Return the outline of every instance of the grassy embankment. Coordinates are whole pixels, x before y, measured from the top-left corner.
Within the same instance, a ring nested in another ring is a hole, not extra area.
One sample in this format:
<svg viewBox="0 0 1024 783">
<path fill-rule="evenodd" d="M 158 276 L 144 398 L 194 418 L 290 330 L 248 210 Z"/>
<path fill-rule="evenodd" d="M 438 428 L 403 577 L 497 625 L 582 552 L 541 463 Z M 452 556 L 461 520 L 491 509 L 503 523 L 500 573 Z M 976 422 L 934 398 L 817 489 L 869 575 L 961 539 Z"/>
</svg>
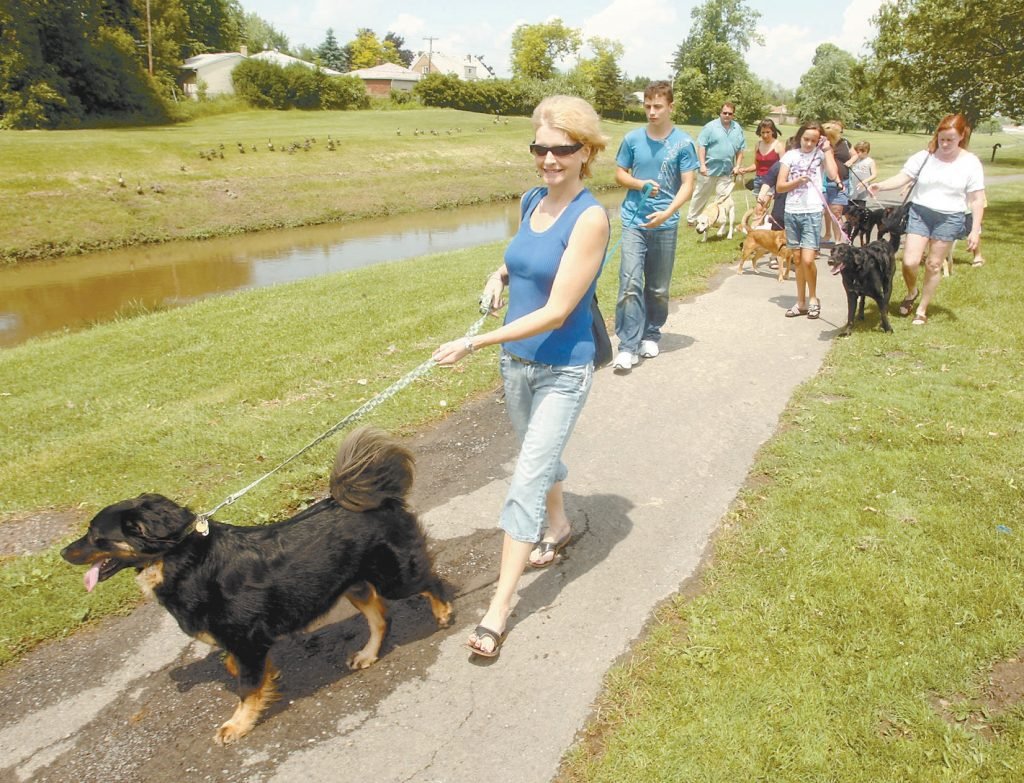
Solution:
<svg viewBox="0 0 1024 783">
<path fill-rule="evenodd" d="M 530 120 L 517 116 L 496 124 L 490 116 L 445 110 L 425 109 L 394 112 L 281 112 L 255 111 L 210 117 L 166 127 L 50 132 L 0 132 L 0 176 L 4 198 L 0 200 L 0 261 L 6 262 L 144 243 L 209 237 L 270 228 L 313 224 L 513 198 L 535 181 L 523 151 Z M 871 139 L 873 156 L 884 166 L 894 166 L 924 142 L 921 136 L 851 133 L 850 140 Z M 605 123 L 613 142 L 592 183 L 597 189 L 613 185 L 611 158 L 627 124 Z M 979 138 L 976 145 L 986 158 L 989 145 L 1007 136 Z M 282 150 L 315 138 L 316 142 L 291 154 Z M 334 152 L 328 151 L 328 137 L 338 142 Z M 216 153 L 212 161 L 199 157 L 210 150 Z M 1003 152 L 995 170 L 1010 156 Z"/>
<path fill-rule="evenodd" d="M 4 227 L 0 258 L 7 261 L 175 239 L 208 237 L 262 229 L 315 224 L 516 197 L 533 178 L 524 154 L 530 120 L 519 117 L 495 125 L 487 115 L 439 110 L 395 112 L 251 112 L 210 117 L 175 126 L 81 131 L 0 133 L 0 179 L 5 197 L 0 202 L 0 222 Z M 294 142 L 302 146 L 308 138 L 317 140 L 291 153 L 286 151 Z M 213 150 L 212 161 L 199 155 Z M 328 138 L 338 143 L 329 151 Z"/>
<path fill-rule="evenodd" d="M 928 327 L 915 331 L 899 320 L 895 336 L 861 331 L 837 345 L 822 375 L 801 389 L 787 412 L 782 432 L 764 450 L 747 491 L 724 526 L 700 597 L 667 605 L 637 656 L 611 674 L 599 721 L 566 766 L 572 780 L 1012 780 L 1005 771 L 1024 767 L 1021 710 L 980 716 L 1002 734 L 994 743 L 944 721 L 932 702 L 947 697 L 953 717 L 980 715 L 988 667 L 1020 650 L 1024 632 L 1020 535 L 1022 330 L 1017 298 L 1005 295 L 1022 287 L 1019 264 L 1021 184 L 992 186 L 984 247 L 990 264 L 978 271 L 963 266 L 943 284 Z M 228 297 L 0 351 L 2 411 L 0 514 L 5 522 L 48 507 L 87 515 L 101 505 L 145 490 L 160 491 L 205 509 L 271 466 L 425 358 L 436 343 L 458 333 L 475 318 L 472 298 L 501 248 L 490 246 Z M 54 549 L 0 563 L 0 661 L 11 661 L 34 644 L 135 604 L 132 580 L 114 580 L 91 597 L 82 592 L 79 572 L 60 562 Z M 494 383 L 494 354 L 487 351 L 456 372 L 433 372 L 374 413 L 372 421 L 398 431 L 431 422 Z M 322 482 L 331 449 L 327 443 L 220 515 L 228 521 L 275 518 L 303 503 Z M 681 241 L 673 294 L 698 291 L 717 265 L 735 256 L 733 242 L 697 247 L 688 232 Z M 884 176 L 923 139 L 871 134 Z M 1024 155 L 1007 145 L 989 175 L 1022 171 Z M 601 282 L 602 300 L 612 300 L 614 264 Z M 509 151 L 519 155 L 525 124 L 508 136 Z M 450 140 L 415 137 L 440 151 Z M 91 200 L 68 189 L 68 205 Z M 273 189 L 277 202 L 287 201 L 284 183 Z M 54 225 L 71 219 L 50 211 Z"/>
</svg>

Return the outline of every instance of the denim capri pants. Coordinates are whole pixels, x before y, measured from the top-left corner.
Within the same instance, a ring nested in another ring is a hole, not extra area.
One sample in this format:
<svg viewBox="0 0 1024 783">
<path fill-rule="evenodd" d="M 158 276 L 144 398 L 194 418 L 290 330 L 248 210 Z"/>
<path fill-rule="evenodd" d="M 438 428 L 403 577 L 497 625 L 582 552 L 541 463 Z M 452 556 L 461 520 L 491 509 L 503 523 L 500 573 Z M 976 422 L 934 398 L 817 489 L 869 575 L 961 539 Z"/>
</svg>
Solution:
<svg viewBox="0 0 1024 783">
<path fill-rule="evenodd" d="M 785 229 L 788 248 L 809 248 L 817 250 L 820 246 L 822 212 L 802 213 L 795 213 L 785 212 Z"/>
<path fill-rule="evenodd" d="M 569 471 L 560 459 L 591 388 L 593 377 L 593 363 L 575 366 L 548 365 L 519 359 L 504 351 L 500 358 L 500 368 L 504 384 L 506 409 L 521 446 L 507 496 L 500 517 L 500 526 L 516 541 L 532 543 L 540 541 L 547 527 L 546 497 L 554 483 L 565 479 Z"/>
<path fill-rule="evenodd" d="M 920 235 L 936 241 L 953 241 L 964 236 L 965 220 L 965 214 L 961 212 L 951 213 L 937 211 L 912 202 L 910 207 L 906 233 Z"/>
</svg>

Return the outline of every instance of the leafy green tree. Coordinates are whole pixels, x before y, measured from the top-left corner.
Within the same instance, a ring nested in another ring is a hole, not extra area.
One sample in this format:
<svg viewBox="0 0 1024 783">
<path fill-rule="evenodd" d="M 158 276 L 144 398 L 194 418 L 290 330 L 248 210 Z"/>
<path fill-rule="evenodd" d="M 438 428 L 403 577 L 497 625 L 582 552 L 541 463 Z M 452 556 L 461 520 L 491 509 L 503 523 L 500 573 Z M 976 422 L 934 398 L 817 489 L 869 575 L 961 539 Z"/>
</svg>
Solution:
<svg viewBox="0 0 1024 783">
<path fill-rule="evenodd" d="M 61 0 L 24 0 L 16 4 L 3 4 L 0 12 L 0 125 L 15 128 L 70 126 L 89 116 L 135 116 L 161 120 L 165 115 L 153 81 L 147 77 L 137 50 L 138 30 L 131 26 L 131 7 L 125 4 L 100 0 L 79 0 L 73 6 Z"/>
<path fill-rule="evenodd" d="M 326 67 L 337 71 L 344 72 L 349 70 L 348 60 L 344 51 L 339 45 L 335 36 L 332 28 L 328 28 L 326 32 L 325 40 L 316 50 L 316 57 L 319 62 Z"/>
<path fill-rule="evenodd" d="M 411 50 L 404 48 L 405 44 L 405 38 L 389 30 L 384 37 L 385 46 L 390 43 L 394 48 L 398 55 L 400 63 L 406 67 L 410 67 L 415 56 Z"/>
<path fill-rule="evenodd" d="M 388 62 L 401 64 L 402 60 L 394 39 L 381 41 L 373 30 L 366 28 L 361 28 L 357 31 L 355 39 L 346 46 L 349 54 L 349 67 L 353 70 L 373 67 Z"/>
<path fill-rule="evenodd" d="M 185 13 L 187 20 L 183 50 L 180 55 L 185 59 L 193 55 L 208 52 L 237 51 L 243 40 L 244 17 L 245 13 L 237 0 L 180 0 L 181 7 Z"/>
<path fill-rule="evenodd" d="M 953 110 L 963 112 L 972 124 L 997 113 L 1016 118 L 1024 116 L 1024 21 L 1019 0 L 964 0 L 955 4 L 936 0 L 891 0 L 883 5 L 875 18 L 878 34 L 872 45 L 879 67 L 879 77 L 882 82 L 904 88 L 919 109 L 937 105 L 946 107 L 939 115 Z"/>
<path fill-rule="evenodd" d="M 581 61 L 577 67 L 591 87 L 593 95 L 593 105 L 598 112 L 604 114 L 621 113 L 625 105 L 621 71 L 618 62 L 624 52 L 624 47 L 620 42 L 602 37 L 593 37 L 587 42 L 596 55 L 591 59 Z"/>
<path fill-rule="evenodd" d="M 511 65 L 514 78 L 549 79 L 555 74 L 555 63 L 559 58 L 577 53 L 582 43 L 580 31 L 565 26 L 561 19 L 555 18 L 549 22 L 529 25 L 525 24 L 521 25 L 514 31 L 511 42 Z"/>
<path fill-rule="evenodd" d="M 742 123 L 748 113 L 759 114 L 764 108 L 740 105 L 737 97 L 740 92 L 754 94 L 758 92 L 751 84 L 756 82 L 743 57 L 753 44 L 763 44 L 763 39 L 757 31 L 760 13 L 752 10 L 741 0 L 707 0 L 691 11 L 692 22 L 689 35 L 677 48 L 673 63 L 676 73 L 675 85 L 677 116 L 680 120 L 698 122 L 710 116 L 716 116 L 723 102 L 730 99 L 737 102 L 737 119 Z"/>
<path fill-rule="evenodd" d="M 857 61 L 851 54 L 830 43 L 817 46 L 811 66 L 802 76 L 796 95 L 795 111 L 801 121 L 812 120 L 824 121 L 837 119 L 848 125 L 853 123 L 856 118 L 855 84 L 853 74 Z"/>
<path fill-rule="evenodd" d="M 285 34 L 277 30 L 271 24 L 252 12 L 244 15 L 242 31 L 243 38 L 250 52 L 254 54 L 266 50 L 276 50 L 287 53 L 290 49 L 289 40 Z"/>
</svg>

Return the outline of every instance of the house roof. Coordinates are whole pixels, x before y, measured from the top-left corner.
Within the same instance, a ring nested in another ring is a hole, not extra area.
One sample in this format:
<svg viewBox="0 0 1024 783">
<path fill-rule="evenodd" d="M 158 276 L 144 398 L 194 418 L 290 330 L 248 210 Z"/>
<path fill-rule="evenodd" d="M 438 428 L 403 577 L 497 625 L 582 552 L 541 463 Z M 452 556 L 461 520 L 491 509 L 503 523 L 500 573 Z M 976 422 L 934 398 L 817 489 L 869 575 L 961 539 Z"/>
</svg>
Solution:
<svg viewBox="0 0 1024 783">
<path fill-rule="evenodd" d="M 401 65 L 393 63 L 384 63 L 373 67 L 349 71 L 347 75 L 351 75 L 356 76 L 365 80 L 372 79 L 384 79 L 413 81 L 417 81 L 421 78 L 419 74 Z"/>
<path fill-rule="evenodd" d="M 339 75 L 343 75 L 341 72 L 287 55 L 275 50 L 265 50 L 265 51 L 252 55 L 251 58 L 261 60 L 275 64 L 281 67 L 286 67 L 293 64 L 298 64 L 313 69 L 318 68 L 325 73 L 332 76 Z"/>
<path fill-rule="evenodd" d="M 227 61 L 233 59 L 244 59 L 244 55 L 237 52 L 227 52 L 225 53 L 207 53 L 196 55 L 184 60 L 182 67 L 192 69 L 204 67 L 222 61 Z"/>
</svg>

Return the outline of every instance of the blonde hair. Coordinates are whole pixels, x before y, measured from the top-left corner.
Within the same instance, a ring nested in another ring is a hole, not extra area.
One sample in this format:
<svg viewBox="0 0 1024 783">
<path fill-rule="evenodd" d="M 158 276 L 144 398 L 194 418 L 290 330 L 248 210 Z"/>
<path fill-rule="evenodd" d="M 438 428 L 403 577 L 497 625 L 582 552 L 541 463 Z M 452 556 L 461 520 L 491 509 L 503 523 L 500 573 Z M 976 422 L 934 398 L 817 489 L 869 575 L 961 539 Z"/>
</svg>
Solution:
<svg viewBox="0 0 1024 783">
<path fill-rule="evenodd" d="M 555 95 L 543 99 L 533 111 L 532 122 L 535 129 L 544 126 L 563 131 L 576 142 L 583 143 L 588 150 L 588 155 L 582 166 L 581 179 L 591 175 L 591 165 L 598 154 L 606 148 L 609 138 L 600 131 L 600 118 L 588 102 L 578 97 L 562 95 Z"/>
<path fill-rule="evenodd" d="M 844 128 L 843 124 L 840 121 L 834 120 L 822 124 L 822 129 L 832 145 L 837 144 L 842 135 Z"/>
</svg>

